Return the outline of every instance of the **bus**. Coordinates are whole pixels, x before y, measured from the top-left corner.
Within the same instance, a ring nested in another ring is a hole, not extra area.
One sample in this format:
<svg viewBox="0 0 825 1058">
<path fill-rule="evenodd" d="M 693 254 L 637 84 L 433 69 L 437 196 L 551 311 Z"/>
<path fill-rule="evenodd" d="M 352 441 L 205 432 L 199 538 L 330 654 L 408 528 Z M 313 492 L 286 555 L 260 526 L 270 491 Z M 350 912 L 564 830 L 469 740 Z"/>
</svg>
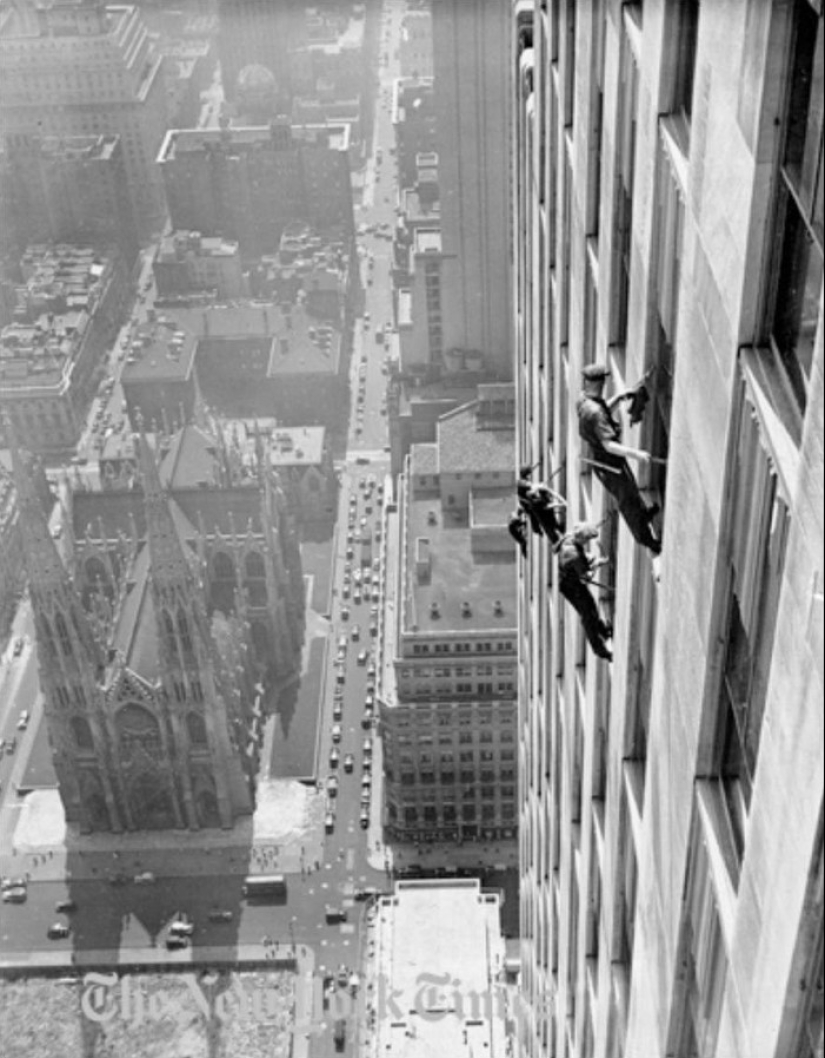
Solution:
<svg viewBox="0 0 825 1058">
<path fill-rule="evenodd" d="M 256 897 L 261 898 L 270 896 L 285 897 L 287 892 L 286 878 L 280 874 L 258 875 L 248 876 L 245 880 L 242 891 L 245 897 Z"/>
</svg>

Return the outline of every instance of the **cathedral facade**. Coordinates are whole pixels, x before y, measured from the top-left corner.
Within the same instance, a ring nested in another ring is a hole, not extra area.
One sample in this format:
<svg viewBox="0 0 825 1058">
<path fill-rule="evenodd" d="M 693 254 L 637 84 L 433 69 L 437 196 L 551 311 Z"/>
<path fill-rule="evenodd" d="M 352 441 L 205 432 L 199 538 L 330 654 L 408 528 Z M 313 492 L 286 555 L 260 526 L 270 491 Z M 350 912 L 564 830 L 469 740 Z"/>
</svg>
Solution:
<svg viewBox="0 0 825 1058">
<path fill-rule="evenodd" d="M 299 547 L 286 497 L 261 448 L 243 458 L 197 426 L 188 426 L 172 437 L 158 436 L 154 450 L 144 434 L 126 439 L 120 475 L 99 487 L 68 487 L 61 556 L 24 461 L 17 455 L 15 468 L 46 718 L 65 818 L 83 832 L 216 827 L 228 828 L 253 809 L 265 696 L 295 675 L 303 638 L 303 583 Z"/>
</svg>

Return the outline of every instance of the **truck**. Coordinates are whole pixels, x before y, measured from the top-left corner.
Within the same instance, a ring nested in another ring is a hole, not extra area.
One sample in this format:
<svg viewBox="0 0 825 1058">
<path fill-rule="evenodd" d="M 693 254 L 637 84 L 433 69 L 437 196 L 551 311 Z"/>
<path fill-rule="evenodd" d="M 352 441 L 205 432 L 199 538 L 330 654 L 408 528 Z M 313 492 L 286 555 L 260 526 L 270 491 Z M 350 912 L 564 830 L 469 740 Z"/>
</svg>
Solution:
<svg viewBox="0 0 825 1058">
<path fill-rule="evenodd" d="M 372 530 L 367 526 L 365 526 L 361 535 L 360 552 L 360 556 L 361 566 L 367 568 L 371 568 L 373 559 L 372 546 Z"/>
<path fill-rule="evenodd" d="M 254 875 L 246 877 L 242 890 L 244 897 L 261 898 L 270 896 L 285 897 L 287 892 L 286 878 L 280 874 Z"/>
</svg>

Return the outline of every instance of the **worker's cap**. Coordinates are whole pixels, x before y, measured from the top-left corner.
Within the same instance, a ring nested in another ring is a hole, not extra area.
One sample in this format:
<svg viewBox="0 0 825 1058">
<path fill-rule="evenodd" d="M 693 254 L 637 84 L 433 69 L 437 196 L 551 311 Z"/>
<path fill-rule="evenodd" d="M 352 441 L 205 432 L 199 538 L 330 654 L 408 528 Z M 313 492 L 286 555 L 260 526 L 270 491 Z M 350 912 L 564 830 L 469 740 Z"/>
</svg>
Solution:
<svg viewBox="0 0 825 1058">
<path fill-rule="evenodd" d="M 582 372 L 582 375 L 585 380 L 603 380 L 611 375 L 611 371 L 604 365 L 600 364 L 592 364 L 585 367 Z"/>
<path fill-rule="evenodd" d="M 580 522 L 575 525 L 572 530 L 572 536 L 577 541 L 584 541 L 593 539 L 599 535 L 598 527 L 595 524 L 586 522 Z"/>
<path fill-rule="evenodd" d="M 533 468 L 530 464 L 523 464 L 519 469 L 519 478 L 530 478 L 532 474 Z"/>
</svg>

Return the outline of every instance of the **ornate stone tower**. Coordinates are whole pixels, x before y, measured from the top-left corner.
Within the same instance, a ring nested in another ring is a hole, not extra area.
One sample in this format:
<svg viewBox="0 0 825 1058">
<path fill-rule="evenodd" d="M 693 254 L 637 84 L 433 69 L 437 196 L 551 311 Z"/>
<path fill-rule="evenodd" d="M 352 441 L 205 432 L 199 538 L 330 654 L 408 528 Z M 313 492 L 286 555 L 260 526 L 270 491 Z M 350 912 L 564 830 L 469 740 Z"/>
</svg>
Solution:
<svg viewBox="0 0 825 1058">
<path fill-rule="evenodd" d="M 107 732 L 102 685 L 104 658 L 50 533 L 46 515 L 30 469 L 12 437 L 11 447 L 14 475 L 17 488 L 22 541 L 36 632 L 40 676 L 54 765 L 67 821 L 80 825 L 81 830 L 122 829 L 114 764 Z"/>
</svg>

